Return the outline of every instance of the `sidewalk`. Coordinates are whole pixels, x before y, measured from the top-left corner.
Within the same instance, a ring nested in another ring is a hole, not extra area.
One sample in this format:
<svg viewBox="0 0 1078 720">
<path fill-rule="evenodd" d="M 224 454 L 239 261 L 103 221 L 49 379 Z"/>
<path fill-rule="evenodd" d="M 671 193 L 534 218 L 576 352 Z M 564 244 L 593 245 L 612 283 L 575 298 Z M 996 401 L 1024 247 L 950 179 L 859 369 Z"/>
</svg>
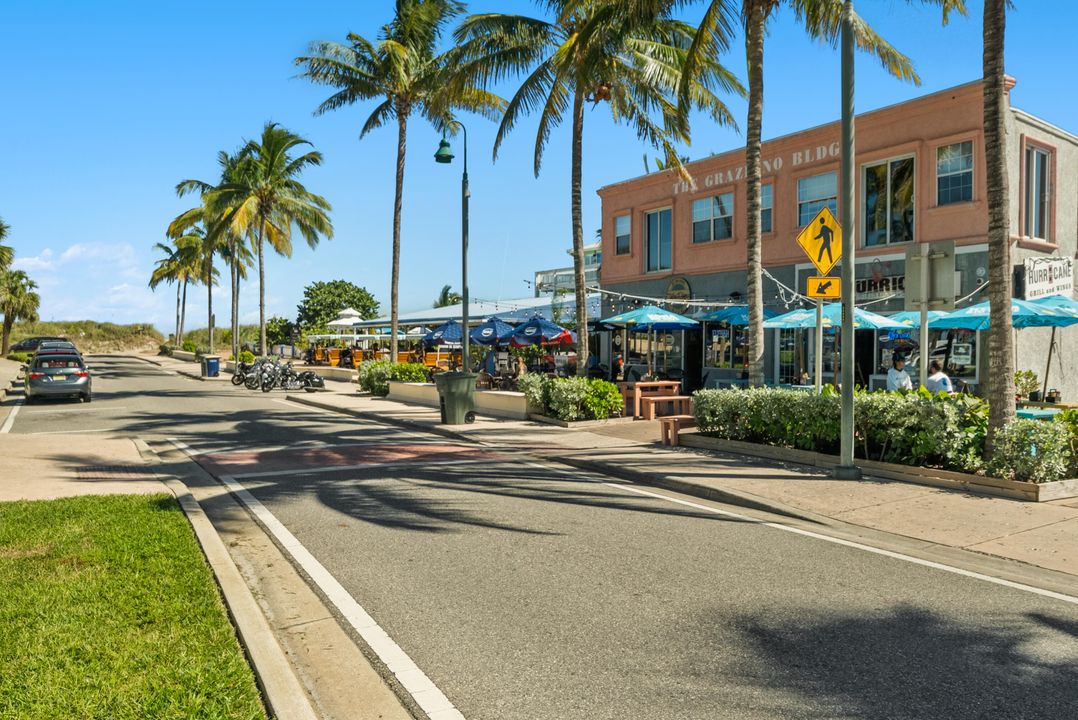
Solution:
<svg viewBox="0 0 1078 720">
<path fill-rule="evenodd" d="M 576 429 L 522 421 L 498 420 L 480 417 L 473 425 L 442 426 L 437 409 L 362 395 L 347 383 L 326 383 L 331 391 L 312 395 L 292 394 L 287 397 L 298 403 L 449 436 L 510 451 L 521 451 L 582 469 L 721 502 L 797 518 L 847 532 L 852 526 L 855 537 L 878 532 L 910 538 L 922 547 L 955 548 L 1008 559 L 1078 577 L 1078 499 L 1041 503 L 1028 503 L 874 478 L 841 482 L 816 469 L 741 456 L 660 446 L 658 421 L 608 424 Z"/>
<path fill-rule="evenodd" d="M 3 401 L 7 394 L 16 387 L 16 378 L 20 375 L 21 364 L 2 357 L 0 357 L 0 401 Z"/>
</svg>

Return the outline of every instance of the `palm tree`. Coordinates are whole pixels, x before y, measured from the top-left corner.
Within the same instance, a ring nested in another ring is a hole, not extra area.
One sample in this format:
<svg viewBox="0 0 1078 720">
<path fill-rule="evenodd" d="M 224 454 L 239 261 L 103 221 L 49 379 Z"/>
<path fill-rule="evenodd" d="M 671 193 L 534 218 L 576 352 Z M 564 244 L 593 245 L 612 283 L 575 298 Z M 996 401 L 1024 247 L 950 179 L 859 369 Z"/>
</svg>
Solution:
<svg viewBox="0 0 1078 720">
<path fill-rule="evenodd" d="M 462 302 L 462 296 L 458 293 L 452 291 L 449 284 L 443 286 L 439 294 L 432 307 L 437 308 L 451 306 Z"/>
<path fill-rule="evenodd" d="M 37 321 L 40 304 L 40 296 L 34 290 L 38 287 L 23 270 L 5 270 L 0 275 L 0 310 L 3 314 L 2 339 L 0 343 L 0 354 L 4 355 L 8 354 L 11 330 L 16 321 Z"/>
<path fill-rule="evenodd" d="M 4 270 L 8 268 L 13 261 L 14 251 L 12 247 L 0 244 L 0 270 Z M 10 228 L 0 217 L 0 243 L 5 240 Z"/>
<path fill-rule="evenodd" d="M 579 374 L 587 373 L 588 335 L 581 202 L 581 184 L 585 103 L 608 103 L 614 120 L 629 122 L 640 138 L 663 152 L 669 164 L 687 177 L 673 143 L 689 139 L 687 113 L 681 113 L 675 100 L 687 49 L 697 28 L 669 17 L 674 2 L 659 0 L 623 0 L 615 3 L 596 0 L 543 0 L 540 4 L 553 12 L 553 21 L 515 15 L 493 14 L 473 15 L 464 21 L 454 35 L 462 45 L 460 75 L 486 84 L 523 71 L 528 75 L 509 103 L 497 133 L 493 151 L 495 159 L 502 141 L 524 114 L 540 113 L 534 151 L 533 173 L 539 174 L 542 156 L 553 128 L 561 123 L 567 111 L 571 114 L 571 214 L 578 336 L 577 365 Z M 714 60 L 726 39 L 712 33 L 711 54 L 700 59 L 686 95 L 692 106 L 703 109 L 718 124 L 734 124 L 731 115 L 714 91 L 743 92 L 739 81 Z"/>
<path fill-rule="evenodd" d="M 1014 369 L 1015 365 L 1011 310 L 1011 267 L 1009 195 L 1007 168 L 1006 122 L 1008 107 L 1004 67 L 1004 47 L 1007 0 L 985 0 L 983 19 L 983 76 L 984 86 L 983 109 L 986 161 L 986 192 L 988 207 L 989 282 L 990 326 L 988 337 L 988 372 L 986 396 L 989 402 L 988 455 L 993 452 L 993 439 L 1015 415 Z"/>
<path fill-rule="evenodd" d="M 302 75 L 317 84 L 337 88 L 335 92 L 315 110 L 318 115 L 362 101 L 377 99 L 381 101 L 366 120 L 360 133 L 361 139 L 373 130 L 393 120 L 397 123 L 397 148 L 392 240 L 391 296 L 391 356 L 396 358 L 398 346 L 398 297 L 401 219 L 408 119 L 416 111 L 439 129 L 448 129 L 453 110 L 464 110 L 494 118 L 505 106 L 503 99 L 459 78 L 451 82 L 450 74 L 456 65 L 457 50 L 437 54 L 437 47 L 446 24 L 464 11 L 464 4 L 456 0 L 396 0 L 394 19 L 382 28 L 377 44 L 351 32 L 347 37 L 347 44 L 316 42 L 310 46 L 310 55 L 297 58 L 295 62 L 305 68 Z"/>
<path fill-rule="evenodd" d="M 293 227 L 297 228 L 311 248 L 317 247 L 320 235 L 332 239 L 333 229 L 328 214 L 332 207 L 326 199 L 307 190 L 297 178 L 305 167 L 321 165 L 322 153 L 312 150 L 293 158 L 290 153 L 297 147 L 311 143 L 275 123 L 266 123 L 260 141 L 249 141 L 238 156 L 239 168 L 234 176 L 208 192 L 205 201 L 207 212 L 218 220 L 208 229 L 211 235 L 230 231 L 237 237 L 254 236 L 259 273 L 260 352 L 265 352 L 266 346 L 264 243 L 268 241 L 276 252 L 287 257 L 291 256 Z"/>
<path fill-rule="evenodd" d="M 186 289 L 188 282 L 198 278 L 198 253 L 196 248 L 188 241 L 171 245 L 157 243 L 153 246 L 164 255 L 156 262 L 148 284 L 152 291 L 163 282 L 169 284 L 176 283 L 177 291 L 176 322 L 174 346 L 181 346 L 185 319 Z"/>
<path fill-rule="evenodd" d="M 762 385 L 764 381 L 764 348 L 762 271 L 761 216 L 761 148 L 763 101 L 763 71 L 764 41 L 768 22 L 782 3 L 790 5 L 810 36 L 836 46 L 840 38 L 845 0 L 740 0 L 706 0 L 708 5 L 686 60 L 686 70 L 680 90 L 683 103 L 689 96 L 688 81 L 698 72 L 697 65 L 710 54 L 715 36 L 726 37 L 737 20 L 738 9 L 744 26 L 749 95 L 746 129 L 747 288 L 749 315 L 747 346 L 750 385 Z M 900 79 L 921 84 L 911 62 L 882 38 L 858 16 L 854 14 L 855 41 L 858 48 L 875 56 L 889 73 Z M 964 0 L 923 0 L 941 6 L 945 25 L 951 10 L 965 14 Z"/>
</svg>

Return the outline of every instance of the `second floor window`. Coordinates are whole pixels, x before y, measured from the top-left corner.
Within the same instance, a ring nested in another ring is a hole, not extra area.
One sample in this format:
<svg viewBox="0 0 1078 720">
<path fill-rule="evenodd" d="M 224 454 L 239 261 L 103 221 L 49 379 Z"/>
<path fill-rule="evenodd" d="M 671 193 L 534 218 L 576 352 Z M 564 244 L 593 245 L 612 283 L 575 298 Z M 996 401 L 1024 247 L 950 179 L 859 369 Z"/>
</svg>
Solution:
<svg viewBox="0 0 1078 720">
<path fill-rule="evenodd" d="M 937 205 L 971 201 L 973 196 L 973 145 L 972 140 L 943 146 L 937 149 Z"/>
<path fill-rule="evenodd" d="M 652 272 L 671 269 L 672 255 L 672 231 L 671 212 L 670 208 L 651 212 L 645 213 L 645 232 L 646 272 Z"/>
<path fill-rule="evenodd" d="M 798 226 L 802 227 L 810 223 L 817 213 L 825 206 L 829 207 L 832 213 L 837 213 L 837 205 L 836 172 L 832 171 L 822 174 L 798 179 Z"/>
<path fill-rule="evenodd" d="M 716 240 L 723 240 L 732 238 L 733 192 L 728 192 L 717 196 L 699 199 L 693 202 L 693 243 L 701 243 Z"/>
<path fill-rule="evenodd" d="M 615 217 L 615 254 L 620 255 L 629 254 L 631 250 L 631 216 L 627 215 Z"/>
<path fill-rule="evenodd" d="M 863 195 L 864 223 L 864 246 L 870 246 L 913 241 L 914 200 L 914 158 L 903 158 L 867 166 L 864 171 Z"/>
<path fill-rule="evenodd" d="M 760 201 L 761 206 L 760 233 L 767 233 L 772 232 L 772 224 L 773 214 L 772 210 L 773 196 L 773 186 L 770 184 L 761 185 Z"/>
<path fill-rule="evenodd" d="M 1024 233 L 1027 237 L 1048 240 L 1049 203 L 1050 197 L 1050 153 L 1040 148 L 1027 147 L 1025 161 Z"/>
</svg>

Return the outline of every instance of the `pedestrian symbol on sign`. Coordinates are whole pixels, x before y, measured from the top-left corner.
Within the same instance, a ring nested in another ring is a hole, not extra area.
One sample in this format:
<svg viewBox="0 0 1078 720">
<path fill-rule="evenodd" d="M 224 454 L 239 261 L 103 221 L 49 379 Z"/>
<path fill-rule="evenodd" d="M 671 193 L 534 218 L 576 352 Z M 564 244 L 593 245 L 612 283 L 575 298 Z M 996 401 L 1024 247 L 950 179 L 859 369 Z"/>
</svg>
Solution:
<svg viewBox="0 0 1078 720">
<path fill-rule="evenodd" d="M 829 208 L 825 205 L 797 237 L 797 241 L 813 264 L 821 275 L 826 275 L 840 259 L 842 254 L 842 229 Z"/>
</svg>

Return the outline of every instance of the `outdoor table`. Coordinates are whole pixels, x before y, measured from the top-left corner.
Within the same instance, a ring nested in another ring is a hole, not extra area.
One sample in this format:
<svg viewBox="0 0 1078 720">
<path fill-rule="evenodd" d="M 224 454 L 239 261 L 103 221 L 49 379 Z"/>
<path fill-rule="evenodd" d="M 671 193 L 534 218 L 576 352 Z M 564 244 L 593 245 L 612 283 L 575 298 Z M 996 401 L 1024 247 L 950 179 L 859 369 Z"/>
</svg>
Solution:
<svg viewBox="0 0 1078 720">
<path fill-rule="evenodd" d="M 633 413 L 632 417 L 642 417 L 641 408 L 641 398 L 647 395 L 677 395 L 681 387 L 681 382 L 672 380 L 658 380 L 654 381 L 617 382 L 625 401 L 626 410 L 631 406 Z"/>
<path fill-rule="evenodd" d="M 1016 411 L 1017 418 L 1047 420 L 1053 418 L 1059 412 L 1058 410 L 1042 408 L 1021 408 Z"/>
</svg>

